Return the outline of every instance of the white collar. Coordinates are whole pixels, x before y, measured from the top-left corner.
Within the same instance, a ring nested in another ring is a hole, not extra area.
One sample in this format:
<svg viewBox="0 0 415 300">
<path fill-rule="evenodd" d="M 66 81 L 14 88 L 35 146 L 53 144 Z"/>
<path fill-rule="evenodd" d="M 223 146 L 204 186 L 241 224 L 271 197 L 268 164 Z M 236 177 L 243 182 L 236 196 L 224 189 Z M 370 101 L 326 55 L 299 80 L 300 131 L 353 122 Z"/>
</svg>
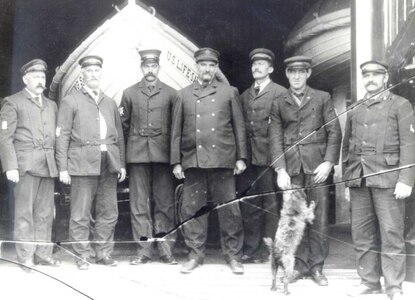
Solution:
<svg viewBox="0 0 415 300">
<path fill-rule="evenodd" d="M 85 85 L 83 86 L 84 88 L 93 99 L 97 98 L 99 96 L 100 92 L 100 90 L 98 89 L 94 90 L 90 88 Z M 99 95 L 95 95 L 94 92 L 95 90 L 98 94 Z"/>
<path fill-rule="evenodd" d="M 260 91 L 262 91 L 271 81 L 271 80 L 268 76 L 268 78 L 259 84 L 256 81 L 254 87 L 255 88 L 259 87 Z"/>
<path fill-rule="evenodd" d="M 36 98 L 37 97 L 41 99 L 42 99 L 42 94 L 37 95 L 30 91 L 29 89 L 25 88 L 25 89 L 29 94 L 32 98 Z"/>
</svg>

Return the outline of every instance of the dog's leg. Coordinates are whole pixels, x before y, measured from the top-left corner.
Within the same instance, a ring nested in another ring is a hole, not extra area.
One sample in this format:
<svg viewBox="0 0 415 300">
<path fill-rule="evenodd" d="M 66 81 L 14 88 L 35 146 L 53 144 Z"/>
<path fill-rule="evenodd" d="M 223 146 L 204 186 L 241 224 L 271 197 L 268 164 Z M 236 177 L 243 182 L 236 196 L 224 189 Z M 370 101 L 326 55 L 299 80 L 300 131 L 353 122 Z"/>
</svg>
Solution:
<svg viewBox="0 0 415 300">
<path fill-rule="evenodd" d="M 284 274 L 283 282 L 284 284 L 284 294 L 287 295 L 289 294 L 288 286 L 289 282 L 289 278 L 291 278 L 294 268 L 294 264 L 295 260 L 294 257 L 290 256 L 285 256 L 283 260 Z"/>
<path fill-rule="evenodd" d="M 276 281 L 278 269 L 278 264 L 277 264 L 275 259 L 273 258 L 271 258 L 271 262 L 272 276 L 272 282 L 271 291 L 276 291 L 277 289 Z"/>
</svg>

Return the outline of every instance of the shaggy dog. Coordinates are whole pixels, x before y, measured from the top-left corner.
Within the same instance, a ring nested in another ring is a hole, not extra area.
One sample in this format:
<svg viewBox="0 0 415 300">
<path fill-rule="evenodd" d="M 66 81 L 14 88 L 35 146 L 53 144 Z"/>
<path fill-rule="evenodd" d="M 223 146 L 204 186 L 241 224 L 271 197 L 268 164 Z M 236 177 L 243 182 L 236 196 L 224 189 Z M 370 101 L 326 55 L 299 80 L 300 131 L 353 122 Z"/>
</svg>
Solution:
<svg viewBox="0 0 415 300">
<path fill-rule="evenodd" d="M 296 250 L 302 238 L 307 223 L 311 224 L 314 218 L 314 212 L 315 204 L 313 200 L 307 207 L 306 196 L 304 189 L 296 189 L 293 187 L 295 189 L 283 192 L 283 205 L 277 231 L 274 242 L 271 238 L 265 238 L 263 239 L 270 251 L 270 255 L 272 274 L 272 285 L 271 290 L 273 291 L 277 290 L 276 283 L 276 276 L 279 267 L 282 267 L 284 271 L 283 284 L 284 282 L 284 293 L 289 295 L 288 287 L 289 279 L 294 269 L 295 255 Z"/>
</svg>

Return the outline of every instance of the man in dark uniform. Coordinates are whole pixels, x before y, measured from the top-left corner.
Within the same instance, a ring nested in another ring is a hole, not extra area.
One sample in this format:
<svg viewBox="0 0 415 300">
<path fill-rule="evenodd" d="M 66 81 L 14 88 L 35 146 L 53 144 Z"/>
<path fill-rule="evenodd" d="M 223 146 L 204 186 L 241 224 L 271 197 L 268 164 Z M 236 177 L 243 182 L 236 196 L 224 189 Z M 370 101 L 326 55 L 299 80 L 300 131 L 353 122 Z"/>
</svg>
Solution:
<svg viewBox="0 0 415 300">
<path fill-rule="evenodd" d="M 380 61 L 373 60 L 365 62 L 360 66 L 362 73 L 364 86 L 367 92 L 362 102 L 357 102 L 358 106 L 348 112 L 343 148 L 344 179 L 350 189 L 351 207 L 352 235 L 357 256 L 358 272 L 362 283 L 348 294 L 352 296 L 380 293 L 381 289 L 380 277 L 384 276 L 386 292 L 391 299 L 400 299 L 402 295 L 402 284 L 405 278 L 405 246 L 404 233 L 405 203 L 404 199 L 410 196 L 415 179 L 415 120 L 412 107 L 408 100 L 384 90 L 388 80 L 387 65 Z M 402 167 L 402 169 L 388 172 L 373 176 L 368 175 L 395 169 Z M 413 167 L 404 168 L 409 165 Z"/>
<path fill-rule="evenodd" d="M 8 180 L 15 183 L 14 191 L 15 199 L 14 238 L 17 242 L 16 247 L 18 263 L 32 268 L 32 263 L 51 266 L 59 266 L 60 262 L 52 257 L 52 249 L 51 239 L 54 205 L 54 179 L 58 174 L 54 154 L 57 105 L 42 94 L 45 89 L 47 65 L 43 60 L 35 59 L 22 66 L 20 70 L 25 87 L 22 91 L 4 99 L 0 115 L 1 128 L 0 133 L 0 153 L 2 165 Z M 36 245 L 36 241 L 41 243 Z"/>
<path fill-rule="evenodd" d="M 99 242 L 95 245 L 96 263 L 114 267 L 118 263 L 112 257 L 114 231 L 118 216 L 116 188 L 118 176 L 120 182 L 124 180 L 125 174 L 124 141 L 121 122 L 117 106 L 114 100 L 105 95 L 99 88 L 103 61 L 100 56 L 84 56 L 79 62 L 84 85 L 80 90 L 74 90 L 62 100 L 59 108 L 56 132 L 57 139 L 56 146 L 56 156 L 59 170 L 60 181 L 66 184 L 71 184 L 71 210 L 69 234 L 71 241 L 80 243 L 73 243 L 74 252 L 79 256 L 76 262 L 78 269 L 83 270 L 88 269 L 91 249 L 89 242 L 91 208 L 94 203 L 95 209 L 95 219 L 94 238 Z"/>
<path fill-rule="evenodd" d="M 274 181 L 274 175 L 271 169 L 265 172 L 269 165 L 268 132 L 272 102 L 279 96 L 287 90 L 283 87 L 275 83 L 271 80 L 270 75 L 274 70 L 273 65 L 275 57 L 273 52 L 267 49 L 261 48 L 252 50 L 249 56 L 252 62 L 252 73 L 255 83 L 241 95 L 241 100 L 244 116 L 247 135 L 248 166 L 244 173 L 237 177 L 237 187 L 238 191 L 245 191 L 254 181 L 254 184 L 247 194 L 252 195 L 275 191 Z M 241 211 L 243 219 L 244 229 L 244 244 L 242 262 L 262 262 L 266 260 L 268 256 L 268 251 L 262 241 L 263 237 L 269 237 L 274 238 L 276 229 L 278 224 L 278 204 L 276 195 L 270 195 L 266 196 L 261 196 L 241 202 Z"/>
<path fill-rule="evenodd" d="M 270 145 L 274 169 L 277 174 L 277 184 L 283 191 L 292 187 L 306 187 L 307 201 L 314 201 L 316 205 L 314 223 L 307 226 L 302 240 L 297 250 L 296 255 L 295 269 L 292 277 L 289 279 L 292 283 L 306 274 L 310 274 L 313 280 L 319 285 L 324 286 L 329 284 L 323 272 L 324 261 L 328 255 L 329 247 L 327 238 L 328 228 L 328 210 L 329 192 L 328 187 L 324 185 L 334 165 L 338 162 L 341 142 L 341 131 L 330 95 L 325 92 L 313 89 L 307 85 L 307 80 L 311 74 L 311 59 L 304 56 L 296 56 L 285 59 L 286 69 L 286 75 L 290 84 L 289 90 L 273 103 L 271 116 L 270 137 Z M 321 128 L 313 133 L 316 128 Z"/>
<path fill-rule="evenodd" d="M 246 167 L 244 160 L 247 159 L 245 130 L 242 111 L 234 89 L 230 86 L 218 82 L 215 78 L 218 67 L 219 52 L 210 48 L 202 48 L 195 52 L 194 56 L 197 64 L 198 80 L 180 91 L 174 107 L 171 149 L 171 163 L 174 167 L 173 172 L 177 179 L 184 179 L 183 200 L 180 213 L 183 220 L 193 217 L 206 203 L 208 198 L 214 203 L 224 202 L 235 198 L 235 186 L 234 175 L 242 173 Z M 243 237 L 243 228 L 238 202 L 221 207 L 218 212 L 222 251 L 233 272 L 237 274 L 243 273 L 243 267 L 240 261 L 242 255 Z M 184 224 L 183 229 L 183 234 L 186 244 L 190 248 L 189 259 L 181 268 L 181 273 L 189 273 L 203 262 L 205 253 L 205 245 L 207 234 L 207 215 L 203 215 Z"/>
<path fill-rule="evenodd" d="M 139 241 L 143 237 L 151 237 L 155 234 L 167 232 L 173 228 L 175 223 L 174 218 L 175 209 L 174 202 L 174 178 L 170 161 L 170 139 L 172 108 L 177 94 L 175 90 L 158 79 L 160 50 L 151 49 L 139 51 L 141 58 L 141 69 L 144 77 L 140 82 L 126 89 L 123 94 L 119 110 L 127 143 L 126 158 L 129 165 L 129 177 L 131 220 L 134 240 Z M 177 264 L 172 254 L 172 246 L 174 245 L 175 235 L 170 235 L 166 238 L 171 242 L 158 242 L 158 249 L 161 261 L 170 264 Z M 134 265 L 145 263 L 151 260 L 151 242 L 139 242 L 137 256 L 131 259 L 130 263 Z"/>
</svg>

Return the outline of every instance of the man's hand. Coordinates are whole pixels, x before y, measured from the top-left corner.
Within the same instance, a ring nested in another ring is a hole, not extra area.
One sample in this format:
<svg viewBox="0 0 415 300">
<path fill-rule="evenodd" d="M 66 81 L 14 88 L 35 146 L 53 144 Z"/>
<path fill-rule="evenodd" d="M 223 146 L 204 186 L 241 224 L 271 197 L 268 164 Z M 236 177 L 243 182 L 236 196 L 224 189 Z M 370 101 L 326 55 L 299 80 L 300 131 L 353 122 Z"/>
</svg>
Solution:
<svg viewBox="0 0 415 300">
<path fill-rule="evenodd" d="M 396 200 L 404 199 L 410 196 L 412 192 L 412 187 L 403 183 L 399 182 L 398 182 L 395 187 L 394 193 L 395 197 Z"/>
<path fill-rule="evenodd" d="M 333 167 L 333 163 L 332 163 L 328 161 L 325 161 L 319 165 L 314 171 L 315 177 L 314 179 L 315 183 L 320 183 L 325 182 Z"/>
<path fill-rule="evenodd" d="M 180 180 L 180 179 L 184 179 L 185 178 L 183 170 L 181 164 L 176 164 L 173 169 L 173 173 L 176 178 Z"/>
<path fill-rule="evenodd" d="M 246 168 L 246 165 L 244 161 L 243 160 L 240 160 L 236 161 L 236 162 L 233 174 L 236 175 L 234 174 L 238 175 L 244 172 Z"/>
<path fill-rule="evenodd" d="M 291 188 L 291 179 L 289 175 L 284 168 L 280 168 L 282 169 L 274 169 L 277 174 L 277 184 L 282 190 L 286 190 Z"/>
<path fill-rule="evenodd" d="M 7 179 L 15 183 L 18 183 L 19 181 L 19 174 L 18 170 L 10 170 L 6 171 L 6 173 Z"/>
<path fill-rule="evenodd" d="M 62 171 L 61 173 L 60 171 L 59 177 L 60 181 L 65 184 L 70 185 L 71 183 L 71 178 L 68 172 L 69 171 Z"/>
<path fill-rule="evenodd" d="M 120 173 L 118 175 L 118 180 L 119 178 L 118 182 L 123 182 L 125 180 L 126 176 L 126 170 L 125 168 L 121 168 Z"/>
</svg>

